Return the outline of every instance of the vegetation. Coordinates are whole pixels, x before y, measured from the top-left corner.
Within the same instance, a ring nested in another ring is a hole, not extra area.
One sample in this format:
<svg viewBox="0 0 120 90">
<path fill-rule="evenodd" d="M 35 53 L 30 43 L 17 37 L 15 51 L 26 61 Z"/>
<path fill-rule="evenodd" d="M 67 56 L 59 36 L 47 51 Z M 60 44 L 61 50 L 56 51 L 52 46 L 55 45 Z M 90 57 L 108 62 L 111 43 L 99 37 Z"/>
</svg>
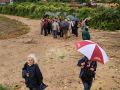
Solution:
<svg viewBox="0 0 120 90">
<path fill-rule="evenodd" d="M 0 86 L 0 90 L 9 90 L 7 88 L 2 86 L 1 84 Z"/>
<path fill-rule="evenodd" d="M 90 26 L 91 26 L 97 29 L 112 30 L 120 30 L 120 24 L 119 26 L 120 20 L 120 9 L 119 8 L 115 9 L 117 8 L 108 8 L 106 9 L 102 8 L 104 9 L 101 8 L 96 10 L 100 11 L 95 14 L 94 15 L 90 21 Z"/>
<path fill-rule="evenodd" d="M 4 39 L 17 37 L 23 34 L 26 34 L 29 30 L 29 28 L 25 25 L 20 22 L 17 22 L 19 21 L 8 19 L 10 18 L 2 17 L 0 15 L 0 39 Z"/>
<path fill-rule="evenodd" d="M 47 12 L 51 12 L 55 14 L 56 12 L 60 12 L 61 13 L 57 16 L 61 16 L 62 17 L 68 15 L 75 15 L 81 19 L 79 20 L 82 20 L 87 17 L 91 17 L 90 23 L 90 27 L 101 29 L 108 30 L 120 30 L 120 24 L 119 26 L 120 20 L 120 7 L 116 8 L 109 8 L 99 7 L 99 6 L 96 8 L 82 7 L 84 8 L 73 8 L 68 6 L 68 4 L 64 3 L 58 3 L 60 4 L 53 2 L 47 2 L 49 3 L 41 2 L 36 2 L 38 3 L 32 2 L 24 2 L 22 3 L 14 3 L 13 5 L 9 4 L 4 6 L 0 6 L 0 13 L 6 14 L 10 14 L 20 16 L 32 18 L 39 18 L 43 17 L 43 15 Z"/>
</svg>

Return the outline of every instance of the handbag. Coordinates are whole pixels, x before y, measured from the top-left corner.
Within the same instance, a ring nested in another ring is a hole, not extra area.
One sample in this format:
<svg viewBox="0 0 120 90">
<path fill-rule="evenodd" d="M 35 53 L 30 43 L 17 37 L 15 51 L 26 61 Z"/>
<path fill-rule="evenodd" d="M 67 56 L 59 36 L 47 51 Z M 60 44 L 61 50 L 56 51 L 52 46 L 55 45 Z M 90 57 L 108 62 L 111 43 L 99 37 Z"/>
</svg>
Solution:
<svg viewBox="0 0 120 90">
<path fill-rule="evenodd" d="M 39 87 L 39 90 L 43 90 L 49 86 L 47 85 L 42 82 Z"/>
</svg>

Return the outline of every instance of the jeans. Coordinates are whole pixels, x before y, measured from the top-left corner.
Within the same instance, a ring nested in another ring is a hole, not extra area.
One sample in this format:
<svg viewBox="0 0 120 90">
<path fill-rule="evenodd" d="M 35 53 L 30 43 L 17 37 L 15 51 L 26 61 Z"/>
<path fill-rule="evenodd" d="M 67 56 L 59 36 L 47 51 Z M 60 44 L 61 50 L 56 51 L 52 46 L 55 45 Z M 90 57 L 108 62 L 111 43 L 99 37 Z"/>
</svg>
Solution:
<svg viewBox="0 0 120 90">
<path fill-rule="evenodd" d="M 84 80 L 82 80 L 82 82 L 84 86 L 84 90 L 90 90 L 92 85 L 93 79 L 92 79 L 88 81 Z"/>
<path fill-rule="evenodd" d="M 57 30 L 53 30 L 53 37 L 56 38 L 57 38 Z"/>
<path fill-rule="evenodd" d="M 46 28 L 44 28 L 44 36 L 47 36 L 48 34 L 48 29 Z"/>
</svg>

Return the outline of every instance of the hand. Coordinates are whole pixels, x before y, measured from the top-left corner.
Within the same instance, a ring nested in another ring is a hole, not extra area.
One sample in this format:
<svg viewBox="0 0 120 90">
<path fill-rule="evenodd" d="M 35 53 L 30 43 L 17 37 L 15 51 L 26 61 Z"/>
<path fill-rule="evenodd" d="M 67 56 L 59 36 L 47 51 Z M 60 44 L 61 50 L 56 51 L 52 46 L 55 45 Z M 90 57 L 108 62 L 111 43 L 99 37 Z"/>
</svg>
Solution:
<svg viewBox="0 0 120 90">
<path fill-rule="evenodd" d="M 90 65 L 90 64 L 88 64 L 87 66 L 89 69 Z"/>
<path fill-rule="evenodd" d="M 81 63 L 81 66 L 84 66 L 85 64 L 85 62 Z"/>
<path fill-rule="evenodd" d="M 27 73 L 26 76 L 29 77 L 29 73 Z"/>
<path fill-rule="evenodd" d="M 94 71 L 94 68 L 90 68 L 91 71 Z"/>
</svg>

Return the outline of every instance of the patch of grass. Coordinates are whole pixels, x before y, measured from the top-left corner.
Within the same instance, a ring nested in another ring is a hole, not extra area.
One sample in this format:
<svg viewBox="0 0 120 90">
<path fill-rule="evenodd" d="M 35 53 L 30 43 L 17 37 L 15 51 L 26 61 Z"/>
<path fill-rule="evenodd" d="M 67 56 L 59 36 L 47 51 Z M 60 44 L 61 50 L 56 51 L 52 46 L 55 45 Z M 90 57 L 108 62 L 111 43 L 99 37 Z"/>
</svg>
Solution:
<svg viewBox="0 0 120 90">
<path fill-rule="evenodd" d="M 14 20 L 1 16 L 0 17 L 0 39 L 3 39 L 14 38 L 27 33 L 29 32 L 29 30 L 28 26 L 22 23 L 17 21 L 18 20 Z"/>
<path fill-rule="evenodd" d="M 66 57 L 63 55 L 58 57 L 60 57 L 60 59 L 64 59 Z"/>
<path fill-rule="evenodd" d="M 0 85 L 0 90 L 8 90 L 8 88 L 7 88 L 2 85 Z"/>
</svg>

